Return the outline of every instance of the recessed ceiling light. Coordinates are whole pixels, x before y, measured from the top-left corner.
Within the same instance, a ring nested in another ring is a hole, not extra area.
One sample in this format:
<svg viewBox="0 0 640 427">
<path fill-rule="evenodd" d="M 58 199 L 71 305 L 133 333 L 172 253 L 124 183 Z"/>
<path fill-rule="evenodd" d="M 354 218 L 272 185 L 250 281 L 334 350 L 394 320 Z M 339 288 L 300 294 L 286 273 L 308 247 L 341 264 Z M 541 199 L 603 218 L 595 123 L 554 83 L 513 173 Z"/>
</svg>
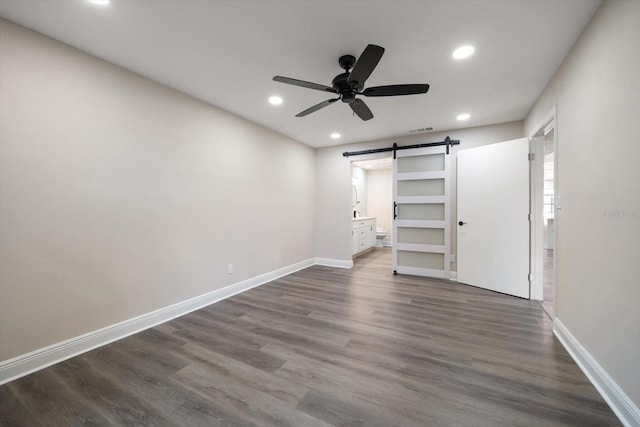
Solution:
<svg viewBox="0 0 640 427">
<path fill-rule="evenodd" d="M 457 120 L 460 121 L 464 121 L 469 119 L 470 118 L 470 114 L 466 113 L 462 113 L 457 116 Z"/>
<path fill-rule="evenodd" d="M 335 132 L 330 135 L 332 139 L 337 139 L 341 138 L 341 134 L 336 132 Z"/>
<path fill-rule="evenodd" d="M 469 45 L 465 45 L 455 49 L 452 56 L 456 59 L 462 59 L 467 58 L 473 54 L 475 50 L 474 46 Z"/>
<path fill-rule="evenodd" d="M 89 2 L 98 5 L 105 6 L 103 5 L 108 5 L 110 2 L 110 0 L 86 0 Z"/>
<path fill-rule="evenodd" d="M 277 96 L 270 96 L 268 100 L 270 104 L 275 105 L 280 105 L 283 103 L 283 99 L 281 97 Z"/>
</svg>

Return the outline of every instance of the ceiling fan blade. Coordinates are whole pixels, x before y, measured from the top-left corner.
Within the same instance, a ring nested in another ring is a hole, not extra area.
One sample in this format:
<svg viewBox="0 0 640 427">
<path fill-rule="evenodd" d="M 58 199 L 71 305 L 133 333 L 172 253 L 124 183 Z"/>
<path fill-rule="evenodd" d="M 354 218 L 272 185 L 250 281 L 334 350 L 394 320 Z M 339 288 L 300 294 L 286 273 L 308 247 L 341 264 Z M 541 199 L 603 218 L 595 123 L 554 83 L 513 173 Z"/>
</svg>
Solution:
<svg viewBox="0 0 640 427">
<path fill-rule="evenodd" d="M 401 85 L 391 85 L 372 87 L 366 89 L 361 93 L 368 97 L 397 96 L 400 95 L 405 95 L 422 94 L 428 91 L 430 86 L 427 84 L 403 84 Z"/>
<path fill-rule="evenodd" d="M 337 90 L 331 87 L 315 83 L 300 80 L 286 77 L 279 76 L 275 76 L 272 80 L 283 83 L 302 87 L 312 89 L 328 92 L 334 93 L 338 93 Z"/>
<path fill-rule="evenodd" d="M 328 106 L 329 105 L 339 100 L 341 98 L 337 98 L 335 99 L 331 99 L 324 101 L 309 108 L 297 114 L 295 117 L 303 117 L 309 114 Z"/>
<path fill-rule="evenodd" d="M 357 82 L 356 88 L 363 88 L 365 82 L 371 74 L 379 62 L 383 54 L 385 49 L 376 45 L 369 44 L 362 53 L 355 64 L 347 80 L 348 83 Z"/>
<path fill-rule="evenodd" d="M 357 115 L 364 121 L 372 119 L 373 115 L 371 111 L 368 107 L 365 102 L 359 99 L 357 99 L 349 104 L 351 108 L 355 113 Z"/>
</svg>

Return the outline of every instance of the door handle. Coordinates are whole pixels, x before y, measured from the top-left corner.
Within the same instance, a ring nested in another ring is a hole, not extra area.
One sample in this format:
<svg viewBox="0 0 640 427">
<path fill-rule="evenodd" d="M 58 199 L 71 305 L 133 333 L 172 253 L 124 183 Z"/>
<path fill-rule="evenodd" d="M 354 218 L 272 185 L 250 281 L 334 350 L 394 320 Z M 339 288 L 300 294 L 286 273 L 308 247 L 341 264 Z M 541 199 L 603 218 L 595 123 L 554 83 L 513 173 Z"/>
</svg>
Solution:
<svg viewBox="0 0 640 427">
<path fill-rule="evenodd" d="M 393 218 L 394 220 L 397 219 L 397 204 L 394 200 L 393 205 Z"/>
<path fill-rule="evenodd" d="M 464 226 L 462 225 L 466 224 L 466 222 L 460 221 L 458 223 L 459 226 Z"/>
</svg>

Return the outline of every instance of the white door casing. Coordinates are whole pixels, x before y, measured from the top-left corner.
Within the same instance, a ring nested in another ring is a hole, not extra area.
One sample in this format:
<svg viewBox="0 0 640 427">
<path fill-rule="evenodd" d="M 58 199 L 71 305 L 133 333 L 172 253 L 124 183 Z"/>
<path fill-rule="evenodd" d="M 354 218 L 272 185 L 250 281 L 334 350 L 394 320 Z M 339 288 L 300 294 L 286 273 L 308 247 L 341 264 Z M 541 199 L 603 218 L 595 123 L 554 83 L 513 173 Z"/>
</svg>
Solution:
<svg viewBox="0 0 640 427">
<path fill-rule="evenodd" d="M 396 273 L 449 279 L 450 275 L 450 155 L 446 154 L 446 146 L 436 146 L 397 151 L 393 164 L 393 190 L 394 212 L 392 240 L 392 248 L 393 268 Z"/>
<path fill-rule="evenodd" d="M 530 298 L 529 267 L 529 145 L 527 137 L 515 140 L 459 151 L 457 155 L 457 206 L 458 216 L 457 278 L 458 282 L 524 298 Z"/>
</svg>

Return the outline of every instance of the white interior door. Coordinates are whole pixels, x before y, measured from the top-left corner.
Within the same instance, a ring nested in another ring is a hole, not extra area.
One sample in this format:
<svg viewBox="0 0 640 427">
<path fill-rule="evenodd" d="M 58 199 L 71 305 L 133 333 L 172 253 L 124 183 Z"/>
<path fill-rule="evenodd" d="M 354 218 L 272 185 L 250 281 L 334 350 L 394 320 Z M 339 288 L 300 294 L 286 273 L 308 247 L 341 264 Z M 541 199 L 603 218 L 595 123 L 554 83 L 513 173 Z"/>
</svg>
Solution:
<svg viewBox="0 0 640 427">
<path fill-rule="evenodd" d="M 450 170 L 450 155 L 446 155 L 446 146 L 437 146 L 397 151 L 393 164 L 393 191 L 394 209 L 392 255 L 394 272 L 427 277 L 449 278 L 450 270 L 450 194 L 449 190 Z"/>
<path fill-rule="evenodd" d="M 515 140 L 459 151 L 457 155 L 457 243 L 457 278 L 458 282 L 524 298 L 530 298 L 529 271 L 529 177 L 528 142 L 527 137 Z"/>
</svg>

